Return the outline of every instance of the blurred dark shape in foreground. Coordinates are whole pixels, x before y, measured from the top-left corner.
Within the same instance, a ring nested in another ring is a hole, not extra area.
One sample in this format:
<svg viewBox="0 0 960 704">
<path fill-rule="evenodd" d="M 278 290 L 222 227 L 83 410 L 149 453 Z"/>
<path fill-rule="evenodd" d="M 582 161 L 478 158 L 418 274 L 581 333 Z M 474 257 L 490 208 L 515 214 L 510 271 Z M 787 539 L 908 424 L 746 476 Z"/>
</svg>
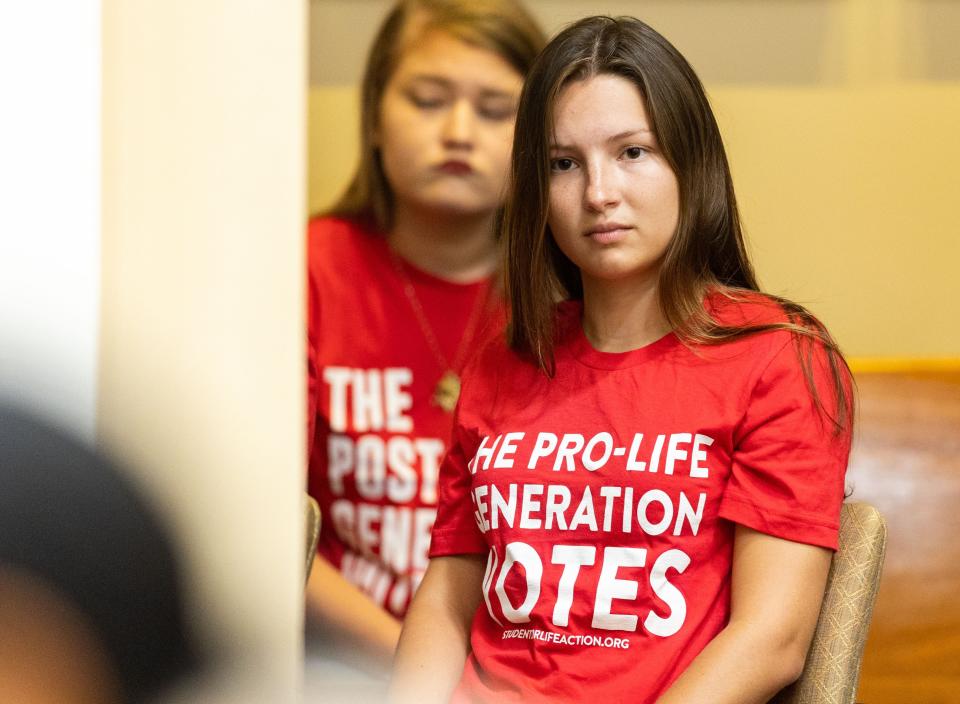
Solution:
<svg viewBox="0 0 960 704">
<path fill-rule="evenodd" d="M 0 700 L 29 704 L 139 703 L 152 700 L 199 669 L 200 659 L 187 630 L 180 570 L 169 533 L 154 512 L 109 461 L 70 437 L 18 411 L 0 405 Z"/>
</svg>

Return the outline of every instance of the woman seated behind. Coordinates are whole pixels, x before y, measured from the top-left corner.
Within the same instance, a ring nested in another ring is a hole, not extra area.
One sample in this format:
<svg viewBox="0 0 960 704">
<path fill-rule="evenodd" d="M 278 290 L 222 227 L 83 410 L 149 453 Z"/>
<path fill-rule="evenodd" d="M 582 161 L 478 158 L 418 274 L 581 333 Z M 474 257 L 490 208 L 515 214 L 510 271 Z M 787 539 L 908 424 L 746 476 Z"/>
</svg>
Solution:
<svg viewBox="0 0 960 704">
<path fill-rule="evenodd" d="M 374 39 L 362 85 L 361 161 L 353 180 L 329 213 L 310 220 L 308 235 L 308 399 L 309 489 L 324 514 L 317 557 L 305 592 L 311 631 L 329 640 L 338 656 L 365 655 L 364 669 L 386 672 L 393 657 L 403 615 L 426 567 L 431 528 L 436 512 L 438 469 L 450 433 L 462 367 L 486 331 L 503 325 L 503 303 L 494 282 L 499 255 L 493 224 L 503 198 L 518 98 L 524 75 L 546 40 L 526 10 L 516 0 L 397 0 Z"/>
<path fill-rule="evenodd" d="M 404 624 L 395 667 L 393 695 L 397 701 L 728 703 L 764 702 L 799 675 L 814 630 L 838 528 L 851 431 L 852 391 L 846 364 L 825 328 L 803 307 L 760 291 L 745 251 L 728 164 L 717 125 L 697 76 L 676 49 L 650 27 L 632 18 L 595 17 L 580 21 L 560 33 L 537 59 L 520 98 L 504 229 L 510 324 L 507 337 L 478 353 L 465 377 L 451 448 L 440 472 L 440 509 L 433 533 L 430 566 Z"/>
</svg>

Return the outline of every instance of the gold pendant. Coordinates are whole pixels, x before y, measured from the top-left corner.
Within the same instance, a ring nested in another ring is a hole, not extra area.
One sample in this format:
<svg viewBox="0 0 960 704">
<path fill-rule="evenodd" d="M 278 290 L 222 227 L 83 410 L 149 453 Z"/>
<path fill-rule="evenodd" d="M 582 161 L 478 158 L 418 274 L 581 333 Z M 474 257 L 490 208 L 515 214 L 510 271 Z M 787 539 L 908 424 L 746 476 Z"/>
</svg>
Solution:
<svg viewBox="0 0 960 704">
<path fill-rule="evenodd" d="M 451 370 L 445 372 L 436 385 L 433 397 L 433 403 L 449 413 L 453 412 L 456 406 L 460 393 L 461 385 L 459 376 Z"/>
</svg>

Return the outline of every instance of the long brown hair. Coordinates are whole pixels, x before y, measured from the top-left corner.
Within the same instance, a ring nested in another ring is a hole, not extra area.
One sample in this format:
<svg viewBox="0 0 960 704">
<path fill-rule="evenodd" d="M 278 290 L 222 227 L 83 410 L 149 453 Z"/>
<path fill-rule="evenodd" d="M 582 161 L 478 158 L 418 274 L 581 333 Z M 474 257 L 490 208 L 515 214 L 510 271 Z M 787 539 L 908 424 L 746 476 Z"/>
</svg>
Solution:
<svg viewBox="0 0 960 704">
<path fill-rule="evenodd" d="M 735 301 L 760 292 L 744 243 L 732 180 L 720 132 L 701 83 L 689 63 L 663 36 L 641 21 L 628 17 L 590 17 L 570 25 L 550 42 L 531 69 L 522 91 L 516 124 L 509 190 L 501 227 L 505 248 L 505 291 L 511 306 L 507 340 L 514 349 L 531 355 L 548 376 L 554 373 L 555 306 L 558 299 L 583 299 L 580 269 L 559 250 L 547 223 L 550 183 L 550 146 L 556 99 L 569 83 L 605 73 L 626 78 L 639 89 L 661 151 L 677 177 L 679 186 L 679 217 L 677 230 L 667 247 L 659 274 L 659 299 L 662 313 L 679 338 L 690 346 L 720 344 L 749 335 L 772 330 L 789 330 L 795 337 L 803 371 L 814 402 L 839 431 L 852 418 L 853 398 L 847 382 L 849 370 L 839 348 L 824 326 L 805 308 L 784 298 L 763 294 L 783 309 L 787 321 L 758 325 L 731 326 L 719 324 L 702 304 L 707 293 L 717 293 Z M 836 410 L 827 410 L 814 383 L 813 343 L 821 344 L 827 352 Z"/>
<path fill-rule="evenodd" d="M 442 30 L 465 42 L 490 51 L 504 59 L 522 76 L 526 74 L 546 39 L 536 22 L 517 0 L 399 0 L 387 15 L 376 36 L 369 55 L 361 87 L 361 112 L 360 157 L 357 169 L 345 192 L 325 214 L 363 220 L 384 233 L 392 226 L 394 209 L 393 192 L 383 170 L 375 139 L 384 91 L 407 45 L 427 30 Z"/>
</svg>

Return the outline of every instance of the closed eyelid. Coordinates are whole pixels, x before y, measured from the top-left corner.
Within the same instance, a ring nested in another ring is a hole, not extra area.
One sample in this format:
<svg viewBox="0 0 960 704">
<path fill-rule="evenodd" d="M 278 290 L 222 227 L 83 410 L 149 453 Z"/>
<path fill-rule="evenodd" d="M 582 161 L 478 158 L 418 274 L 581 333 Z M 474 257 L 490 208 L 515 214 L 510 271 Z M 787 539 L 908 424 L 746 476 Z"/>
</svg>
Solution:
<svg viewBox="0 0 960 704">
<path fill-rule="evenodd" d="M 428 103 L 435 104 L 445 103 L 449 101 L 449 96 L 445 93 L 441 91 L 426 89 L 427 90 L 413 88 L 405 91 L 404 95 L 415 104 L 422 103 Z"/>
<path fill-rule="evenodd" d="M 477 104 L 477 109 L 483 112 L 488 112 L 502 114 L 506 116 L 512 115 L 516 112 L 517 106 L 515 102 L 505 97 L 489 97 L 480 99 Z"/>
<path fill-rule="evenodd" d="M 519 95 L 509 92 L 492 89 L 483 89 L 479 91 L 479 96 L 481 100 L 501 100 L 506 102 L 515 103 L 518 99 Z"/>
</svg>

